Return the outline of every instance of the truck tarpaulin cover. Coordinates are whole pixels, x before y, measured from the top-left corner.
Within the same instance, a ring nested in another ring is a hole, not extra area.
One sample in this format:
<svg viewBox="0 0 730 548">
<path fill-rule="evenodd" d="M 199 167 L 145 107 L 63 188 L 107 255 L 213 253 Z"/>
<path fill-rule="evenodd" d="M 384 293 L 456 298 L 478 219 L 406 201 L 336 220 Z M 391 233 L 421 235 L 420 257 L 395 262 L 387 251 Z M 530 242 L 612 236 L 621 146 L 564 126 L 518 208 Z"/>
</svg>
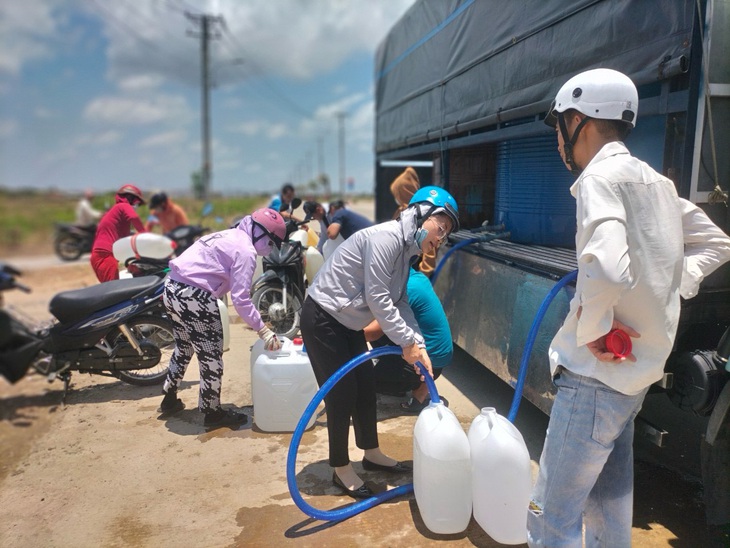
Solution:
<svg viewBox="0 0 730 548">
<path fill-rule="evenodd" d="M 568 78 L 583 70 L 600 67 L 614 68 L 627 74 L 639 85 L 667 78 L 679 71 L 679 65 L 689 59 L 695 1 L 689 0 L 539 0 L 422 0 L 413 5 L 391 30 L 377 50 L 375 71 L 376 91 L 376 152 L 382 152 L 493 124 L 505 120 L 538 114 L 545 111 L 559 88 Z"/>
</svg>

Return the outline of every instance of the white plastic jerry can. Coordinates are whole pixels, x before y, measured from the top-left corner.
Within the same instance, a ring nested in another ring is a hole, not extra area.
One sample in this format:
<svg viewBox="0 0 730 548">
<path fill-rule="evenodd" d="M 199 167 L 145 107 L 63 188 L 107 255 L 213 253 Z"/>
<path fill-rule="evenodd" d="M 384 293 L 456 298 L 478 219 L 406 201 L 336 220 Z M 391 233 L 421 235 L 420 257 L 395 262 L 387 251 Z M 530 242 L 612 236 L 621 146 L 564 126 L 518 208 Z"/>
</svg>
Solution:
<svg viewBox="0 0 730 548">
<path fill-rule="evenodd" d="M 176 245 L 174 241 L 163 235 L 146 232 L 132 235 L 119 239 L 113 243 L 112 251 L 114 256 L 119 262 L 124 263 L 127 259 L 144 257 L 154 259 L 163 259 L 171 257 L 175 251 Z"/>
<path fill-rule="evenodd" d="M 311 285 L 317 273 L 323 264 L 324 263 L 324 259 L 321 253 L 315 247 L 309 246 L 304 253 L 305 259 L 305 273 L 307 282 Z"/>
<path fill-rule="evenodd" d="M 293 432 L 305 410 L 319 388 L 308 357 L 303 348 L 302 339 L 289 340 L 283 337 L 282 348 L 278 351 L 267 351 L 263 349 L 263 341 L 259 340 L 252 347 L 251 385 L 254 410 L 254 422 L 259 429 L 269 432 Z M 316 414 L 313 414 L 306 426 L 307 430 L 313 426 Z"/>
<path fill-rule="evenodd" d="M 451 534 L 463 532 L 468 526 L 472 512 L 472 501 L 470 451 L 468 439 L 456 416 L 442 403 L 432 403 L 420 413 L 414 428 L 414 492 L 419 511 L 426 527 L 435 534 Z"/>
<path fill-rule="evenodd" d="M 341 243 L 345 241 L 342 235 L 338 234 L 338 236 L 333 240 L 328 238 L 323 245 L 323 257 L 325 261 L 327 260 Z"/>
<path fill-rule="evenodd" d="M 217 304 L 219 311 L 221 319 L 223 335 L 223 351 L 226 352 L 230 349 L 230 320 L 229 316 L 228 307 L 226 303 L 221 299 L 217 299 Z"/>
<path fill-rule="evenodd" d="M 530 456 L 521 433 L 509 420 L 498 414 L 493 407 L 485 407 L 473 421 L 469 429 L 468 436 L 471 452 L 472 474 L 473 512 L 475 520 L 492 539 L 502 544 L 522 544 L 527 542 L 526 531 L 527 516 L 532 487 Z"/>
</svg>

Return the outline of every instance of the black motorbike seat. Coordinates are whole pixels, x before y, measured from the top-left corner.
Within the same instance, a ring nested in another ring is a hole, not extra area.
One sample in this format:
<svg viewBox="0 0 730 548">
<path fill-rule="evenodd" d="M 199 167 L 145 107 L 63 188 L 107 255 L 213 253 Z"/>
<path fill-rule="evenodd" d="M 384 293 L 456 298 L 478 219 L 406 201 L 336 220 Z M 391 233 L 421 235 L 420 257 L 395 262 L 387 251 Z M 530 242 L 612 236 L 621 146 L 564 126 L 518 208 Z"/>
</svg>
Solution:
<svg viewBox="0 0 730 548">
<path fill-rule="evenodd" d="M 135 297 L 142 297 L 153 293 L 156 288 L 164 283 L 164 278 L 157 276 L 143 276 L 145 277 L 132 278 L 109 281 L 81 289 L 61 292 L 54 296 L 50 302 L 49 310 L 61 323 L 68 324 L 83 320 L 95 312 Z"/>
</svg>

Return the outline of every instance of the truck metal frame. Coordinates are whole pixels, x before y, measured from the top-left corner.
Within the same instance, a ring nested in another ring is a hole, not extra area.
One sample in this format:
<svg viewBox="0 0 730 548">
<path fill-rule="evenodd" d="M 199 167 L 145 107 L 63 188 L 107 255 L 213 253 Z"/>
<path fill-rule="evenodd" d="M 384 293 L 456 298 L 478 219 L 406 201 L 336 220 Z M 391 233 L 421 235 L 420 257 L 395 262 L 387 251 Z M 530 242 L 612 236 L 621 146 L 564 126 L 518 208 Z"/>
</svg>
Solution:
<svg viewBox="0 0 730 548">
<path fill-rule="evenodd" d="M 577 72 L 598 67 L 614 68 L 631 76 L 640 91 L 638 126 L 626 142 L 629 149 L 675 182 L 679 194 L 700 205 L 719 227 L 730 233 L 730 211 L 721 187 L 730 181 L 730 155 L 717 153 L 730 149 L 730 2 L 726 0 L 546 0 L 542 2 L 474 0 L 418 1 L 391 30 L 376 53 L 376 219 L 389 220 L 395 208 L 388 186 L 405 165 L 414 165 L 423 184 L 445 186 L 459 202 L 463 230 L 451 238 L 451 244 L 473 235 L 467 231 L 484 223 L 501 224 L 513 236 L 462 248 L 445 265 L 435 286 L 448 315 L 455 343 L 514 387 L 527 334 L 541 302 L 558 279 L 576 268 L 574 245 L 574 202 L 567 192 L 573 180 L 559 159 L 554 132 L 542 122 L 559 86 Z M 663 382 L 651 388 L 654 395 L 693 415 L 702 456 L 702 466 L 708 522 L 716 524 L 730 522 L 730 386 L 727 373 L 712 353 L 730 324 L 730 264 L 707 277 L 697 298 L 683 302 L 679 329 Z M 547 346 L 565 317 L 574 288 L 569 285 L 557 296 L 544 319 L 529 364 L 524 396 L 549 414 L 554 392 L 547 365 Z M 667 430 L 661 425 L 662 411 L 644 411 L 644 432 L 660 446 Z"/>
</svg>

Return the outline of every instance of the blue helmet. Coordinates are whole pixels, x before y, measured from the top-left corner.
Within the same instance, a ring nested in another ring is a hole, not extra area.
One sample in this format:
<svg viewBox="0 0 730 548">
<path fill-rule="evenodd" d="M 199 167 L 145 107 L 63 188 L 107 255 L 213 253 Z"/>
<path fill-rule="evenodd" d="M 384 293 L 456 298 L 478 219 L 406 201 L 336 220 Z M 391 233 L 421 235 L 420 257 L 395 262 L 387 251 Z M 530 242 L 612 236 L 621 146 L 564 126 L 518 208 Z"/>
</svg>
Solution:
<svg viewBox="0 0 730 548">
<path fill-rule="evenodd" d="M 458 205 L 452 195 L 444 189 L 434 186 L 427 186 L 421 188 L 414 193 L 409 203 L 409 208 L 418 204 L 432 204 L 427 210 L 419 209 L 418 218 L 419 227 L 431 214 L 444 213 L 452 220 L 453 228 L 452 232 L 458 231 L 460 226 L 459 221 Z"/>
</svg>

